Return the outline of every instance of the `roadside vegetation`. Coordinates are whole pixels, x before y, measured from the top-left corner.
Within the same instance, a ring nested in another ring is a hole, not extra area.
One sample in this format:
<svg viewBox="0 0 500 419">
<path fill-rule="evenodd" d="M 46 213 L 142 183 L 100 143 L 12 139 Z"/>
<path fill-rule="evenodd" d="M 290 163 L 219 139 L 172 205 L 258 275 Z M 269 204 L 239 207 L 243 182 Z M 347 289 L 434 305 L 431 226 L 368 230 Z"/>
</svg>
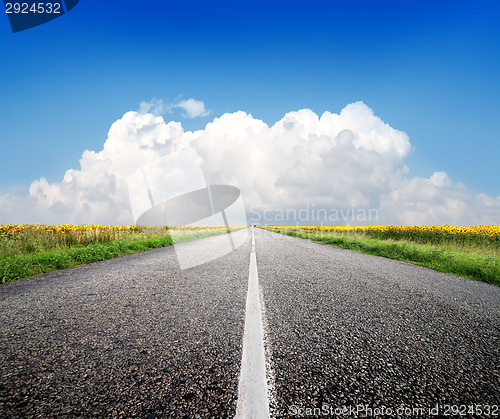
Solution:
<svg viewBox="0 0 500 419">
<path fill-rule="evenodd" d="M 260 226 L 271 231 L 320 242 L 365 253 L 409 262 L 434 269 L 443 272 L 450 273 L 500 285 L 500 226 L 482 226 L 460 227 L 444 225 L 446 226 L 387 226 L 335 227 L 303 226 L 299 227 L 285 226 Z"/>
<path fill-rule="evenodd" d="M 226 228 L 217 226 L 190 227 L 182 226 L 152 226 L 74 225 L 0 225 L 0 282 L 2 283 L 51 271 L 104 260 L 127 254 L 163 247 L 183 242 L 219 234 L 226 233 Z"/>
</svg>

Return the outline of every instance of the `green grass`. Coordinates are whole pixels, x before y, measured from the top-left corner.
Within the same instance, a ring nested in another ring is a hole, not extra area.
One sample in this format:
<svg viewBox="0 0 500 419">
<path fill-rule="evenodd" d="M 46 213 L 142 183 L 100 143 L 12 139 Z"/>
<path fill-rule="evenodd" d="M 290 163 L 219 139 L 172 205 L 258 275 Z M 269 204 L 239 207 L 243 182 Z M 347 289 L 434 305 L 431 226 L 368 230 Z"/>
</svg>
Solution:
<svg viewBox="0 0 500 419">
<path fill-rule="evenodd" d="M 16 253 L 10 251 L 0 256 L 0 282 L 2 283 L 49 272 L 56 270 L 69 268 L 78 265 L 106 260 L 120 256 L 172 245 L 173 241 L 171 235 L 155 235 L 144 233 L 131 238 L 111 240 L 101 243 L 94 243 L 86 246 L 78 245 L 46 251 L 27 251 Z M 198 239 L 219 234 L 226 233 L 226 228 L 213 230 L 194 232 L 188 232 L 175 235 L 175 244 Z"/>
<path fill-rule="evenodd" d="M 483 250 L 475 246 L 470 248 L 464 247 L 460 248 L 455 246 L 423 244 L 417 243 L 407 240 L 386 240 L 333 234 L 329 233 L 312 233 L 288 229 L 286 230 L 268 227 L 268 230 L 296 237 L 320 242 L 368 254 L 375 255 L 408 262 L 423 266 L 442 272 L 449 273 L 487 282 L 496 285 L 500 285 L 500 258 L 497 252 L 493 252 L 489 247 Z"/>
</svg>

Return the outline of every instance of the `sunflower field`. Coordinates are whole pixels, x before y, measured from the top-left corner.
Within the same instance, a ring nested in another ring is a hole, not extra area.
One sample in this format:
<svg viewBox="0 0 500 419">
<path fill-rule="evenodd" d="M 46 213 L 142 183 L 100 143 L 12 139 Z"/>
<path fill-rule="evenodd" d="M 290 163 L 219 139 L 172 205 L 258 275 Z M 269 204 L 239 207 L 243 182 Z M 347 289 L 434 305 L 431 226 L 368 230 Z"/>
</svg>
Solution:
<svg viewBox="0 0 500 419">
<path fill-rule="evenodd" d="M 359 237 L 368 237 L 383 240 L 405 240 L 418 243 L 427 244 L 464 246 L 483 247 L 487 247 L 500 249 L 500 227 L 495 225 L 482 225 L 465 227 L 445 225 L 401 226 L 387 225 L 389 226 L 280 226 L 272 227 L 276 229 L 286 231 L 297 231 L 315 234 L 329 234 Z"/>
<path fill-rule="evenodd" d="M 6 282 L 59 269 L 67 268 L 81 264 L 100 261 L 127 254 L 168 246 L 174 244 L 197 239 L 227 232 L 226 227 L 218 226 L 169 226 L 99 225 L 73 225 L 69 224 L 55 225 L 23 224 L 0 225 L 0 283 Z"/>
<path fill-rule="evenodd" d="M 18 254 L 35 253 L 60 249 L 106 243 L 116 240 L 130 240 L 147 237 L 165 237 L 174 234 L 189 235 L 199 233 L 222 230 L 224 227 L 214 226 L 146 226 L 124 225 L 73 225 L 69 224 L 55 225 L 23 224 L 11 224 L 7 225 L 0 225 L 0 257 L 10 254 Z"/>
<path fill-rule="evenodd" d="M 482 225 L 465 227 L 445 225 L 401 226 L 261 226 L 265 229 L 279 233 L 320 242 L 360 252 L 413 263 L 443 272 L 454 274 L 484 281 L 500 286 L 500 227 L 496 225 Z"/>
</svg>

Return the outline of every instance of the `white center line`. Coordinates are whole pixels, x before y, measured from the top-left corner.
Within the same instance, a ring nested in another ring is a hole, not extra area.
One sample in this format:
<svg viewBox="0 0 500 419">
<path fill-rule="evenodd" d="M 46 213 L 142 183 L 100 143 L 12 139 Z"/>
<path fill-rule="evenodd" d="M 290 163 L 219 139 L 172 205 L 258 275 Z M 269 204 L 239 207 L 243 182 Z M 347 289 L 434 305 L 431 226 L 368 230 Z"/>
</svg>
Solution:
<svg viewBox="0 0 500 419">
<path fill-rule="evenodd" d="M 254 230 L 252 227 L 252 251 L 250 257 L 249 279 L 246 306 L 245 326 L 243 342 L 243 347 L 241 369 L 239 383 L 239 389 L 236 416 L 237 419 L 265 419 L 270 417 L 269 410 L 269 400 L 266 375 L 266 370 L 264 344 L 264 337 L 262 324 L 258 277 L 255 249 L 255 243 Z"/>
</svg>

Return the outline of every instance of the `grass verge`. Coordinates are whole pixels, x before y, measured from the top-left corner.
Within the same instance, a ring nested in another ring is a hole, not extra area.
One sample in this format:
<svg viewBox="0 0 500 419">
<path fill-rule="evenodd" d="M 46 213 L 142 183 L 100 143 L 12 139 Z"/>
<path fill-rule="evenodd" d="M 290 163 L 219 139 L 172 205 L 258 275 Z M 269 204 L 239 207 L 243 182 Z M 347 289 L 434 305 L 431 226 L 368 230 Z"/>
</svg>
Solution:
<svg viewBox="0 0 500 419">
<path fill-rule="evenodd" d="M 324 233 L 318 234 L 287 229 L 267 228 L 268 230 L 300 238 L 324 243 L 364 253 L 408 262 L 423 266 L 442 272 L 454 274 L 494 284 L 500 286 L 500 257 L 485 253 L 476 250 L 472 251 L 454 249 L 442 246 L 418 244 L 407 241 L 384 240 L 358 237 L 350 237 Z"/>
<path fill-rule="evenodd" d="M 61 269 L 65 269 L 79 265 L 101 261 L 124 255 L 172 245 L 173 241 L 171 235 L 140 237 L 129 239 L 112 240 L 102 243 L 96 243 L 85 246 L 77 246 L 33 253 L 8 254 L 0 258 L 0 282 L 4 283 Z M 226 233 L 225 229 L 194 232 L 189 232 L 175 236 L 175 244 L 185 242 L 219 234 Z"/>
</svg>

